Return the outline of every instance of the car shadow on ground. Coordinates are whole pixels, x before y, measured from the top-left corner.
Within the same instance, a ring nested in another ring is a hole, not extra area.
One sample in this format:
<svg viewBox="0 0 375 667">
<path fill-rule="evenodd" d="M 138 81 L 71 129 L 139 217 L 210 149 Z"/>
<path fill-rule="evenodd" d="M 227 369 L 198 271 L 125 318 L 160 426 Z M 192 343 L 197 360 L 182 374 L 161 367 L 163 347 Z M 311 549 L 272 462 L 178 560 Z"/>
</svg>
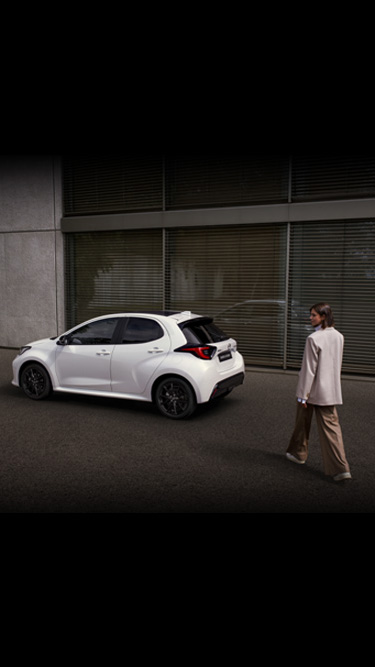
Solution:
<svg viewBox="0 0 375 667">
<path fill-rule="evenodd" d="M 160 414 L 154 403 L 147 401 L 131 400 L 111 397 L 91 396 L 87 394 L 83 394 L 64 392 L 54 392 L 47 398 L 42 401 L 33 401 L 24 394 L 21 389 L 10 385 L 0 384 L 0 396 L 4 396 L 24 402 L 26 405 L 39 404 L 53 403 L 57 404 L 76 405 L 101 408 L 123 410 L 144 415 L 156 415 L 165 421 L 180 421 L 185 422 L 208 417 L 217 410 L 223 409 L 226 404 L 229 405 L 229 401 L 226 401 L 222 398 L 203 404 L 198 405 L 195 411 L 190 417 L 178 420 L 166 417 Z"/>
</svg>

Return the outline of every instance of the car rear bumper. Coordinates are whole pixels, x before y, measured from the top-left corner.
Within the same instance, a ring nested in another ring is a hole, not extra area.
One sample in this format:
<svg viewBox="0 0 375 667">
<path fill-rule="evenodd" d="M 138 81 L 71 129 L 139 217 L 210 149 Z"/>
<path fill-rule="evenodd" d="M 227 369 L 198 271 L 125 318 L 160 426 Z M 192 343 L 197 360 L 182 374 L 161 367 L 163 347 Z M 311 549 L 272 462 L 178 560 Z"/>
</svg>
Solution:
<svg viewBox="0 0 375 667">
<path fill-rule="evenodd" d="M 210 397 L 210 401 L 224 395 L 236 387 L 242 385 L 244 381 L 245 375 L 243 372 L 241 372 L 222 381 L 216 384 L 214 388 Z"/>
</svg>

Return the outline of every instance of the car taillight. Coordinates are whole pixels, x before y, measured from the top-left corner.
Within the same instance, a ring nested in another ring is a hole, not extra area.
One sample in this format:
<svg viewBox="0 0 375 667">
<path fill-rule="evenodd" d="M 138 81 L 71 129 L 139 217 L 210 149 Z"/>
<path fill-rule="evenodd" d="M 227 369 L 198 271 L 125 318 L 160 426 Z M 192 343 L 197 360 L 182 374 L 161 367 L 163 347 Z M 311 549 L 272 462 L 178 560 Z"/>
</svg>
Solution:
<svg viewBox="0 0 375 667">
<path fill-rule="evenodd" d="M 207 360 L 211 360 L 214 356 L 216 352 L 216 347 L 212 346 L 195 346 L 185 345 L 175 350 L 175 352 L 180 352 L 189 353 L 201 359 Z"/>
</svg>

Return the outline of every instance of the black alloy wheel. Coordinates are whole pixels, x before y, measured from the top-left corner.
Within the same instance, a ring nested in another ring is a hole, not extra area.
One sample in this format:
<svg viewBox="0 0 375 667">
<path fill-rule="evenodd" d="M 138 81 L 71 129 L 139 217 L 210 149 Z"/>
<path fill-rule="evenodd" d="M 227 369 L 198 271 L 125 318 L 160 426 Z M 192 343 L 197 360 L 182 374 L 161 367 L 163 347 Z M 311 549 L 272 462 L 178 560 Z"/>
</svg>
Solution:
<svg viewBox="0 0 375 667">
<path fill-rule="evenodd" d="M 21 374 L 20 383 L 23 390 L 28 397 L 34 400 L 40 400 L 45 398 L 50 394 L 52 386 L 49 376 L 43 367 L 38 364 L 30 364 L 23 369 Z"/>
<path fill-rule="evenodd" d="M 157 406 L 162 415 L 174 419 L 182 419 L 191 416 L 195 410 L 197 405 L 194 393 L 190 385 L 182 379 L 171 377 L 165 379 L 158 385 L 155 397 Z"/>
</svg>

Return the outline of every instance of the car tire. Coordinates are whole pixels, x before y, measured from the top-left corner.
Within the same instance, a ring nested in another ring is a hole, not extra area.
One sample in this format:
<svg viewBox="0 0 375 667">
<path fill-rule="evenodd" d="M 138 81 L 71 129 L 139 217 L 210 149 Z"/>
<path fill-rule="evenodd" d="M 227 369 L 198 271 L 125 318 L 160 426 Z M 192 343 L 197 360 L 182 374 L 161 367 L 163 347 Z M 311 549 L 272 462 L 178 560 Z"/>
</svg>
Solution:
<svg viewBox="0 0 375 667">
<path fill-rule="evenodd" d="M 155 394 L 155 402 L 158 409 L 162 415 L 172 419 L 183 419 L 192 415 L 197 406 L 196 398 L 193 390 L 189 384 L 181 378 L 171 376 L 163 379 L 158 385 Z"/>
<path fill-rule="evenodd" d="M 22 369 L 20 380 L 21 387 L 26 395 L 33 400 L 41 400 L 46 398 L 50 395 L 52 388 L 50 377 L 45 369 L 41 365 L 34 363 L 36 364 L 29 364 Z"/>
</svg>

